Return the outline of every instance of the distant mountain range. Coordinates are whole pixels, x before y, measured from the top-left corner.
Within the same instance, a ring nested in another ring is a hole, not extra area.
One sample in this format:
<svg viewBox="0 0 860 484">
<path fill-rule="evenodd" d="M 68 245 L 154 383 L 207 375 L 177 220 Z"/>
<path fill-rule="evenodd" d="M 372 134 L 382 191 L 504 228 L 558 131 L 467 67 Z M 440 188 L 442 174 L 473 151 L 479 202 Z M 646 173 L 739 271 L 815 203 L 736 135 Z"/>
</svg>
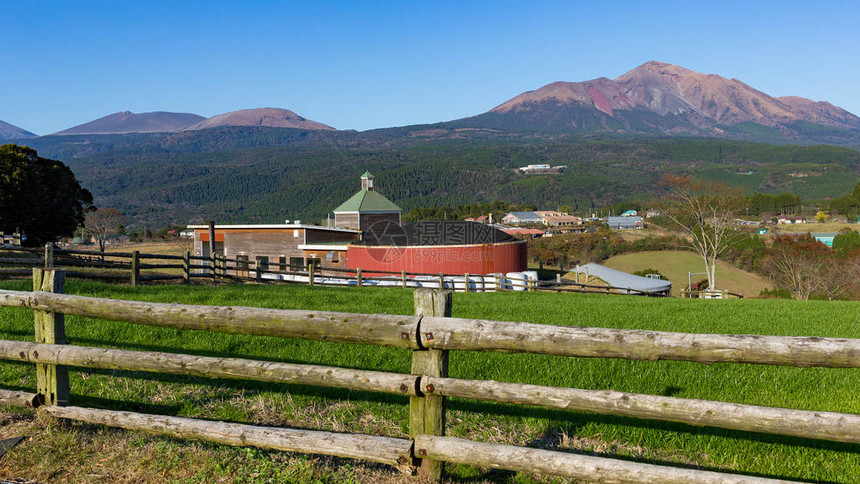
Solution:
<svg viewBox="0 0 860 484">
<path fill-rule="evenodd" d="M 388 138 L 417 137 L 426 138 L 477 138 L 566 134 L 583 135 L 610 135 L 615 137 L 670 136 L 724 138 L 774 143 L 831 144 L 860 147 L 860 117 L 831 104 L 798 97 L 772 97 L 736 79 L 728 79 L 718 75 L 698 73 L 676 65 L 650 61 L 612 80 L 604 77 L 582 82 L 556 82 L 518 95 L 483 114 L 448 122 L 373 130 Z M 53 135 L 76 135 L 150 133 L 175 133 L 229 127 L 291 128 L 307 131 L 337 131 L 331 126 L 307 119 L 289 110 L 273 108 L 260 108 L 234 111 L 206 119 L 195 114 L 163 112 L 142 113 L 120 112 L 58 132 Z M 36 135 L 0 121 L 0 139 L 24 139 Z"/>
<path fill-rule="evenodd" d="M 250 126 L 280 128 L 292 128 L 308 130 L 335 130 L 332 127 L 304 118 L 289 110 L 273 108 L 259 108 L 234 111 L 208 118 L 189 113 L 155 112 L 145 113 L 119 112 L 52 134 L 61 136 L 97 134 L 158 133 L 174 133 L 188 130 L 190 131 L 229 126 Z"/>
<path fill-rule="evenodd" d="M 2 121 L 0 121 L 0 140 L 14 140 L 34 138 L 38 135 L 18 127 Z"/>
<path fill-rule="evenodd" d="M 728 79 L 717 75 L 697 73 L 679 66 L 650 61 L 614 79 L 600 78 L 583 82 L 556 82 L 519 95 L 480 115 L 451 122 L 452 125 L 536 132 L 606 132 L 628 134 L 688 135 L 745 139 L 764 141 L 831 142 L 837 144 L 851 144 L 860 140 L 860 118 L 827 102 L 817 102 L 798 97 L 772 97 L 736 79 Z"/>
</svg>

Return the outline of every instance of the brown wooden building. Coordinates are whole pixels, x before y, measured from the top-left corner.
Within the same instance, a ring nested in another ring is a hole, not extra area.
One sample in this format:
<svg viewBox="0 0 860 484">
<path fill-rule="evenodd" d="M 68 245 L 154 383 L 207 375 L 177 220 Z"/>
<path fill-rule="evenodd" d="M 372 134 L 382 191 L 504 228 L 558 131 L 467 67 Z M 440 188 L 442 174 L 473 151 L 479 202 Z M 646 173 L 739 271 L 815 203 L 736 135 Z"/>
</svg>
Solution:
<svg viewBox="0 0 860 484">
<path fill-rule="evenodd" d="M 265 269 L 298 270 L 305 268 L 312 261 L 317 266 L 341 268 L 345 267 L 345 255 L 347 245 L 360 239 L 360 232 L 353 230 L 296 224 L 275 224 L 271 225 L 215 225 L 214 249 L 216 254 L 240 261 L 247 261 L 248 268 L 253 268 L 258 259 Z M 211 249 L 208 225 L 191 225 L 187 228 L 194 230 L 194 254 L 200 256 L 209 257 Z"/>
</svg>

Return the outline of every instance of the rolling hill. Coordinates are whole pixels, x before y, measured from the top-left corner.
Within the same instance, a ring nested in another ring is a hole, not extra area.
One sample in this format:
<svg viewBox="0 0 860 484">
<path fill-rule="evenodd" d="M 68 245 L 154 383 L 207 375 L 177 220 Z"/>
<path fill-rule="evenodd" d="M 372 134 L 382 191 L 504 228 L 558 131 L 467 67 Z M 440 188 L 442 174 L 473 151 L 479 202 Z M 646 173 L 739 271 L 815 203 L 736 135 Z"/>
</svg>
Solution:
<svg viewBox="0 0 860 484">
<path fill-rule="evenodd" d="M 220 221 L 277 223 L 287 218 L 318 221 L 357 190 L 358 176 L 367 169 L 376 175 L 380 191 L 407 211 L 418 207 L 449 206 L 500 200 L 552 209 L 564 204 L 589 213 L 596 207 L 633 198 L 659 196 L 658 180 L 666 172 L 695 174 L 753 191 L 776 193 L 789 190 L 806 198 L 838 197 L 852 190 L 860 174 L 860 152 L 833 146 L 780 146 L 724 140 L 662 140 L 636 141 L 581 139 L 519 141 L 502 139 L 474 140 L 454 139 L 374 138 L 375 134 L 250 127 L 224 127 L 170 134 L 143 134 L 42 137 L 29 142 L 41 155 L 65 160 L 100 205 L 116 207 L 128 215 L 130 226 L 196 223 L 214 218 Z M 514 169 L 531 163 L 565 164 L 569 168 L 558 175 L 523 175 Z"/>
</svg>

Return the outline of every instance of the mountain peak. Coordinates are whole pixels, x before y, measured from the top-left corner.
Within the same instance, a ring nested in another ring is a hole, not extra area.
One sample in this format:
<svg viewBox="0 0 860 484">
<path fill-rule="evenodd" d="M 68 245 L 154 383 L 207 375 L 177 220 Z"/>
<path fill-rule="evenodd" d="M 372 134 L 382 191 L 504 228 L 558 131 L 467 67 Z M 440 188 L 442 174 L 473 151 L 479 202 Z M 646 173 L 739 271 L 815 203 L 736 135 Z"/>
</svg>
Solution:
<svg viewBox="0 0 860 484">
<path fill-rule="evenodd" d="M 806 128 L 796 122 L 802 121 L 840 130 L 845 136 L 846 130 L 855 132 L 854 136 L 860 135 L 860 118 L 831 104 L 795 97 L 775 98 L 755 89 L 739 80 L 712 74 L 702 74 L 677 65 L 651 60 L 613 79 L 601 78 L 580 82 L 555 82 L 517 96 L 491 110 L 493 115 L 520 116 L 519 120 L 510 119 L 502 123 L 533 129 L 577 130 L 674 134 L 684 133 L 709 136 L 723 136 L 728 129 L 742 137 L 757 136 L 731 127 L 743 123 L 759 124 L 769 136 L 802 139 L 807 136 Z M 833 129 L 817 131 L 834 133 Z"/>
<path fill-rule="evenodd" d="M 209 118 L 186 128 L 186 130 L 197 130 L 225 126 L 252 126 L 305 129 L 310 130 L 336 130 L 333 127 L 307 119 L 289 110 L 277 108 L 259 108 L 255 109 L 246 109 L 229 112 Z"/>
<path fill-rule="evenodd" d="M 129 111 L 120 111 L 98 119 L 53 134 L 56 135 L 104 134 L 143 133 L 166 132 L 177 132 L 206 118 L 190 113 L 154 112 L 136 114 Z"/>
<path fill-rule="evenodd" d="M 0 140 L 11 140 L 35 138 L 38 135 L 13 125 L 0 120 Z"/>
</svg>

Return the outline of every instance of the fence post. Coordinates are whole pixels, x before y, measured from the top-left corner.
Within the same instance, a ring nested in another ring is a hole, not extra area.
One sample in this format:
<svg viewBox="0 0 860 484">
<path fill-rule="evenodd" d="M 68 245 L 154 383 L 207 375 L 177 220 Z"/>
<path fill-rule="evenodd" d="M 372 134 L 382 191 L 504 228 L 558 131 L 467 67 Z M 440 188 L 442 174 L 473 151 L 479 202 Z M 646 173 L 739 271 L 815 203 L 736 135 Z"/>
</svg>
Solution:
<svg viewBox="0 0 860 484">
<path fill-rule="evenodd" d="M 69 388 L 68 371 L 66 366 L 43 364 L 36 364 L 36 387 L 42 403 L 46 405 L 67 405 L 69 401 Z M 64 325 L 64 314 L 58 313 L 34 310 L 35 342 L 49 344 L 66 344 Z M 33 291 L 64 293 L 65 272 L 49 269 L 33 268 Z"/>
<path fill-rule="evenodd" d="M 444 274 L 445 273 L 441 272 L 439 274 L 439 285 L 440 283 L 439 290 L 441 291 L 445 289 L 444 284 Z"/>
<path fill-rule="evenodd" d="M 405 269 L 401 271 L 401 275 L 402 285 L 403 288 L 407 288 L 408 287 L 407 282 L 407 278 Z"/>
<path fill-rule="evenodd" d="M 441 436 L 445 434 L 445 397 L 432 394 L 433 388 L 420 384 L 418 397 L 410 397 L 410 437 L 414 439 L 416 435 L 425 434 Z M 436 316 L 451 317 L 452 292 L 427 289 L 416 289 L 414 293 L 415 315 L 420 316 Z M 448 377 L 448 350 L 424 349 L 413 350 L 411 374 L 437 377 Z M 422 449 L 415 448 L 414 452 L 415 464 L 418 468 L 419 475 L 434 480 L 442 479 L 443 462 L 422 458 Z M 422 337 L 430 338 L 429 334 Z M 423 335 L 419 335 L 419 342 Z"/>
<path fill-rule="evenodd" d="M 357 287 L 362 287 L 362 272 L 360 268 L 357 268 L 356 271 L 356 277 Z"/>
<path fill-rule="evenodd" d="M 50 243 L 46 243 L 44 250 L 44 268 L 49 269 L 53 268 L 54 264 L 53 257 L 53 245 Z"/>
<path fill-rule="evenodd" d="M 217 259 L 217 255 L 213 251 L 210 255 L 210 271 L 213 283 L 217 283 L 217 274 L 216 269 Z"/>
<path fill-rule="evenodd" d="M 310 262 L 308 266 L 308 284 L 312 286 L 314 285 L 315 273 L 315 264 L 314 262 Z"/>
<path fill-rule="evenodd" d="M 183 281 L 186 285 L 190 283 L 190 251 L 185 251 L 183 258 Z"/>
<path fill-rule="evenodd" d="M 139 282 L 140 272 L 140 264 L 139 251 L 136 250 L 132 252 L 131 265 L 131 286 L 137 286 Z"/>
<path fill-rule="evenodd" d="M 469 278 L 469 273 L 465 273 L 464 275 L 465 283 L 464 288 L 465 286 L 465 292 L 470 292 L 470 286 L 469 288 L 470 283 Z"/>
<path fill-rule="evenodd" d="M 259 259 L 255 259 L 255 276 L 256 282 L 260 283 L 262 279 L 262 272 L 261 274 L 262 266 L 262 261 Z"/>
</svg>

